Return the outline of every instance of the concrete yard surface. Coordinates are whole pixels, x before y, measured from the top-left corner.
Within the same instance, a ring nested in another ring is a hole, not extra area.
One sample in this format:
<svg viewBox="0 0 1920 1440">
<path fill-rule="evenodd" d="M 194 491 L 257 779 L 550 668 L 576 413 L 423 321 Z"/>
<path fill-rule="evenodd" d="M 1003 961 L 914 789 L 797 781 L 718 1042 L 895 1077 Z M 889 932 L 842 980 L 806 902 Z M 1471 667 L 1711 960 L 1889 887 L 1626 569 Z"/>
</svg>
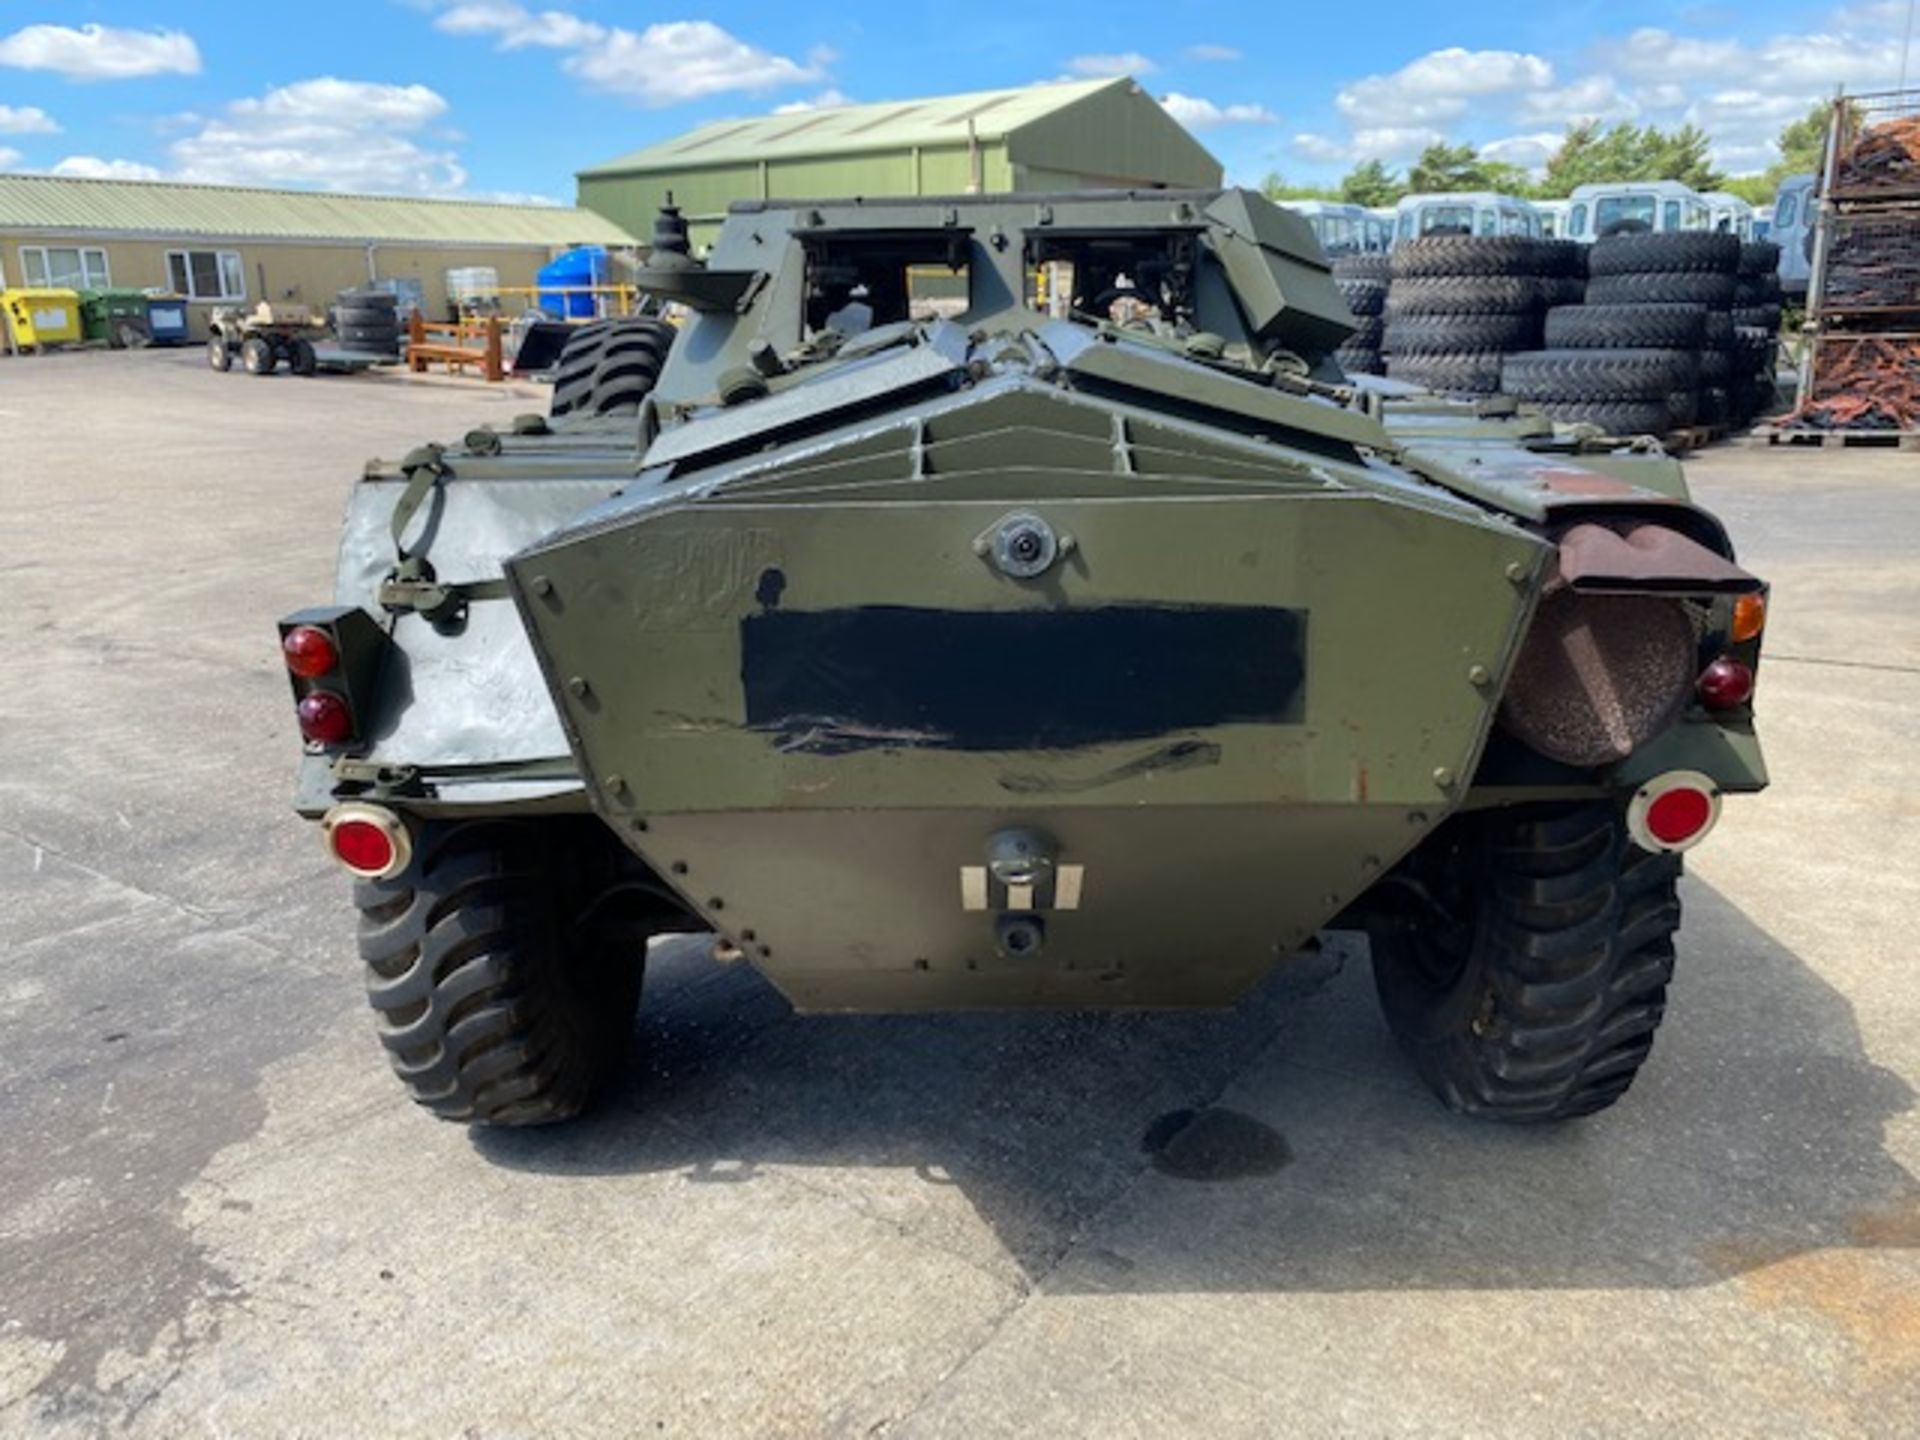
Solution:
<svg viewBox="0 0 1920 1440">
<path fill-rule="evenodd" d="M 0 650 L 0 1433 L 12 1436 L 679 1436 L 1912 1435 L 1920 1412 L 1920 992 L 1920 459 L 1893 451 L 1713 448 L 1687 467 L 1775 597 L 1758 704 L 1775 788 L 1738 801 L 1689 867 L 1679 969 L 1651 1066 L 1616 1110 L 1556 1129 L 1502 1129 L 1450 1117 L 1418 1085 L 1380 1021 L 1363 951 L 1342 940 L 1288 967 L 1230 1014 L 798 1019 L 762 980 L 685 940 L 655 946 L 629 1079 L 609 1106 L 558 1131 L 471 1134 L 412 1108 L 386 1068 L 361 994 L 346 883 L 288 807 L 297 742 L 273 622 L 329 595 L 333 546 L 347 488 L 364 460 L 542 407 L 538 392 L 399 379 L 217 376 L 191 351 L 0 360 Z"/>
</svg>

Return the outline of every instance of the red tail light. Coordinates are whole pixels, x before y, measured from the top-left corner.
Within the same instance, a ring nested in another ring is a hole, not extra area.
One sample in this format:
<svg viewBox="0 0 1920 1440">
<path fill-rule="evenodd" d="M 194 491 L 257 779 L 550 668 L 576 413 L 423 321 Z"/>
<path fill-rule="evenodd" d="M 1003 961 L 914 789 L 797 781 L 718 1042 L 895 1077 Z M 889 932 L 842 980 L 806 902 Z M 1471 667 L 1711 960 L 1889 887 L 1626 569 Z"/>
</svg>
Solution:
<svg viewBox="0 0 1920 1440">
<path fill-rule="evenodd" d="M 301 698 L 296 707 L 300 731 L 305 740 L 324 745 L 337 745 L 347 740 L 353 734 L 353 721 L 351 711 L 346 701 L 333 692 L 316 690 Z"/>
<path fill-rule="evenodd" d="M 1737 708 L 1752 698 L 1755 682 L 1754 670 L 1746 664 L 1727 656 L 1721 656 L 1710 663 L 1698 678 L 1697 687 L 1701 701 L 1710 710 L 1722 711 Z"/>
<path fill-rule="evenodd" d="M 288 670 L 294 675 L 303 679 L 314 679 L 338 669 L 340 656 L 332 637 L 325 631 L 314 626 L 300 625 L 288 631 L 283 638 L 283 654 Z"/>
</svg>

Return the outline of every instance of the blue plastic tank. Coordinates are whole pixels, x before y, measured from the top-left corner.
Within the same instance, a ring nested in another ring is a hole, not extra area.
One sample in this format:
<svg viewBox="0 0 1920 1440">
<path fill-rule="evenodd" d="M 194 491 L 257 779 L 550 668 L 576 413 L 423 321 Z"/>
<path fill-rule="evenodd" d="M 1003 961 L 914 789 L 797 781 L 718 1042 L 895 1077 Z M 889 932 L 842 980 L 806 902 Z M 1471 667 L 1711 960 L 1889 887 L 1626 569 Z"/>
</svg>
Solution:
<svg viewBox="0 0 1920 1440">
<path fill-rule="evenodd" d="M 583 290 L 587 287 L 605 286 L 609 283 L 610 265 L 608 251 L 602 246 L 582 246 L 561 254 L 537 272 L 540 308 L 549 314 L 565 319 L 591 319 L 597 314 L 596 297 L 589 293 L 563 293 L 563 290 Z"/>
</svg>

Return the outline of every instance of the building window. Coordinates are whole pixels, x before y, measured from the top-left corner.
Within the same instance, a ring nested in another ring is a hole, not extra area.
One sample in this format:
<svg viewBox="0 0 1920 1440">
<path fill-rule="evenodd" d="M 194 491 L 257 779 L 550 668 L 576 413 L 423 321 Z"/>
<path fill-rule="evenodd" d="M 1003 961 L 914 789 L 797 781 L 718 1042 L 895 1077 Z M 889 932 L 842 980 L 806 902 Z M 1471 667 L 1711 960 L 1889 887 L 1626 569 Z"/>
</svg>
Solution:
<svg viewBox="0 0 1920 1440">
<path fill-rule="evenodd" d="M 20 250 L 24 285 L 57 288 L 103 288 L 111 285 L 106 252 L 99 248 L 24 246 Z"/>
<path fill-rule="evenodd" d="M 239 301 L 245 298 L 244 270 L 238 253 L 229 251 L 173 251 L 168 253 L 169 281 L 174 291 L 196 301 Z"/>
</svg>

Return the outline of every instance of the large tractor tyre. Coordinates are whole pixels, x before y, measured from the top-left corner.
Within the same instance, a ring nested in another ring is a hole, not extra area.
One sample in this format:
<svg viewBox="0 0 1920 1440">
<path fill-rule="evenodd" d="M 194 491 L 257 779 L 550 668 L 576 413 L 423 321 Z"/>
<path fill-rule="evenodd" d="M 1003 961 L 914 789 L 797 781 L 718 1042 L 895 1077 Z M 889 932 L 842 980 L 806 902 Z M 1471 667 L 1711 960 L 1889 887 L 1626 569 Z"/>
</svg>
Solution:
<svg viewBox="0 0 1920 1440">
<path fill-rule="evenodd" d="M 1734 341 L 1735 324 L 1731 309 L 1715 307 L 1708 310 L 1705 324 L 1703 344 L 1706 349 L 1729 349 Z"/>
<path fill-rule="evenodd" d="M 1490 277 L 1531 277 L 1544 273 L 1540 242 L 1527 237 L 1431 235 L 1402 242 L 1391 253 L 1391 272 L 1394 279 Z"/>
<path fill-rule="evenodd" d="M 1584 305 L 1554 309 L 1548 313 L 1545 323 L 1545 346 L 1550 349 L 1608 349 L 1629 348 L 1698 349 L 1703 342 L 1707 312 L 1704 306 L 1693 304 L 1652 305 Z"/>
<path fill-rule="evenodd" d="M 1342 342 L 1342 349 L 1348 347 L 1377 350 L 1382 349 L 1386 327 L 1385 322 L 1380 316 L 1357 317 L 1355 331 Z"/>
<path fill-rule="evenodd" d="M 648 318 L 626 318 L 584 324 L 569 338 L 557 366 L 549 414 L 555 418 L 634 413 L 656 383 L 676 333 L 671 324 Z"/>
<path fill-rule="evenodd" d="M 1540 410 L 1557 423 L 1569 425 L 1591 425 L 1606 435 L 1615 437 L 1664 436 L 1673 427 L 1672 409 L 1667 399 L 1638 401 L 1533 401 Z"/>
<path fill-rule="evenodd" d="M 1341 255 L 1330 262 L 1336 280 L 1367 280 L 1385 282 L 1391 278 L 1391 258 L 1384 254 Z"/>
<path fill-rule="evenodd" d="M 1334 353 L 1335 362 L 1346 376 L 1371 375 L 1384 375 L 1385 369 L 1382 355 L 1379 349 L 1357 344 L 1347 344 L 1339 347 Z"/>
<path fill-rule="evenodd" d="M 1421 386 L 1439 393 L 1484 396 L 1496 394 L 1500 390 L 1502 351 L 1474 352 L 1387 356 L 1386 371 L 1389 378 Z"/>
<path fill-rule="evenodd" d="M 1587 282 L 1586 303 L 1599 305 L 1674 303 L 1695 303 L 1723 309 L 1732 306 L 1735 279 L 1729 274 L 1701 272 L 1637 272 L 1621 274 L 1596 274 Z"/>
<path fill-rule="evenodd" d="M 391 1065 L 416 1102 L 446 1120 L 489 1126 L 527 1126 L 564 1121 L 584 1110 L 619 1067 L 629 1043 L 644 966 L 645 934 L 624 934 L 602 923 L 605 917 L 574 820 L 430 824 L 420 835 L 408 871 L 389 881 L 358 881 L 353 889 L 369 997 Z"/>
<path fill-rule="evenodd" d="M 1594 278 L 1630 275 L 1695 273 L 1733 276 L 1741 259 L 1741 243 L 1735 235 L 1717 232 L 1668 232 L 1611 236 L 1595 242 L 1588 258 L 1589 275 Z"/>
<path fill-rule="evenodd" d="M 1782 253 L 1781 248 L 1776 242 L 1762 240 L 1742 243 L 1737 273 L 1744 277 L 1769 277 L 1777 279 L 1780 258 Z"/>
<path fill-rule="evenodd" d="M 402 332 L 392 325 L 382 326 L 341 324 L 336 326 L 336 333 L 343 343 L 365 348 L 398 349 Z"/>
<path fill-rule="evenodd" d="M 273 344 L 262 336 L 248 336 L 240 346 L 241 363 L 246 372 L 255 376 L 270 376 L 276 368 L 278 360 Z"/>
<path fill-rule="evenodd" d="M 1725 386 L 1734 373 L 1732 350 L 1709 350 L 1698 351 L 1697 360 L 1698 384 L 1705 386 Z"/>
<path fill-rule="evenodd" d="M 1760 305 L 1735 307 L 1731 312 L 1732 323 L 1737 327 L 1748 326 L 1760 328 L 1772 333 L 1777 333 L 1781 327 L 1784 307 L 1776 302 Z"/>
<path fill-rule="evenodd" d="M 208 362 L 211 369 L 220 373 L 230 372 L 233 361 L 233 353 L 226 336 L 217 332 L 209 338 L 207 354 Z"/>
<path fill-rule="evenodd" d="M 1384 281 L 1369 279 L 1353 279 L 1337 278 L 1335 283 L 1352 314 L 1357 317 L 1377 316 L 1383 313 L 1388 293 L 1388 284 Z"/>
<path fill-rule="evenodd" d="M 1390 287 L 1385 313 L 1390 318 L 1423 315 L 1472 315 L 1525 313 L 1538 307 L 1541 295 L 1538 281 L 1531 277 L 1477 277 L 1397 278 Z"/>
<path fill-rule="evenodd" d="M 1541 329 L 1537 312 L 1509 314 L 1421 316 L 1398 317 L 1386 326 L 1382 349 L 1396 356 L 1491 350 L 1510 351 L 1530 348 L 1539 344 Z"/>
<path fill-rule="evenodd" d="M 1456 818 L 1414 858 L 1413 888 L 1427 897 L 1428 910 L 1412 922 L 1381 922 L 1372 935 L 1376 983 L 1390 1029 L 1424 1081 L 1454 1111 L 1515 1123 L 1557 1121 L 1601 1112 L 1624 1096 L 1647 1057 L 1663 1014 L 1680 918 L 1678 858 L 1644 852 L 1631 842 L 1619 806 L 1599 803 L 1557 808 L 1531 807 Z"/>
<path fill-rule="evenodd" d="M 1590 247 L 1585 243 L 1568 239 L 1539 240 L 1540 274 L 1549 277 L 1585 280 L 1588 274 L 1588 254 Z"/>
<path fill-rule="evenodd" d="M 310 377 L 317 373 L 318 361 L 315 345 L 305 337 L 293 339 L 290 345 L 288 363 L 290 371 L 297 376 Z"/>
<path fill-rule="evenodd" d="M 1734 303 L 1736 308 L 1781 303 L 1783 296 L 1783 290 L 1777 276 L 1756 277 L 1741 277 L 1736 280 Z"/>
<path fill-rule="evenodd" d="M 1694 388 L 1699 382 L 1698 362 L 1693 352 L 1668 349 L 1626 349 L 1618 350 L 1546 350 L 1507 356 L 1503 367 L 1501 390 L 1520 400 L 1590 402 L 1661 401 L 1673 391 Z"/>
</svg>

